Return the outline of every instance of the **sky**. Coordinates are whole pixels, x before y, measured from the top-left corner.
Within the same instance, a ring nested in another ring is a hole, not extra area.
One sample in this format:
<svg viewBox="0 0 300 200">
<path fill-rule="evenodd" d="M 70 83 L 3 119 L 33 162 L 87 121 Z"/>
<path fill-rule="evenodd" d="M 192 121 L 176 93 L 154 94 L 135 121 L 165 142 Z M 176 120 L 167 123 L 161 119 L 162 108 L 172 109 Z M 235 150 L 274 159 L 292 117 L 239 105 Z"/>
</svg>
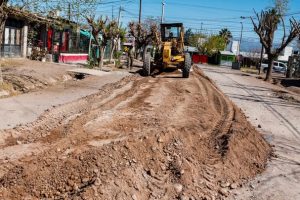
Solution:
<svg viewBox="0 0 300 200">
<path fill-rule="evenodd" d="M 260 11 L 271 6 L 272 6 L 272 0 L 165 0 L 165 22 L 183 22 L 186 29 L 191 27 L 194 32 L 200 32 L 208 34 L 217 34 L 221 28 L 228 28 L 231 32 L 235 39 L 239 39 L 241 34 L 241 28 L 243 23 L 243 41 L 251 44 L 252 41 L 258 41 L 258 37 L 253 31 L 253 26 L 249 17 L 255 15 L 253 10 Z M 139 0 L 103 0 L 103 2 L 111 2 L 110 4 L 106 4 L 97 8 L 97 12 L 112 16 L 112 9 L 115 17 L 118 15 L 118 10 L 121 5 L 124 9 L 122 15 L 121 22 L 125 25 L 127 25 L 129 21 L 138 20 L 139 6 Z M 162 12 L 162 0 L 142 0 L 142 18 L 144 19 L 148 17 L 160 17 Z M 295 19 L 300 20 L 300 0 L 290 0 L 290 1 L 287 13 L 287 19 L 293 16 Z M 282 33 L 282 28 L 279 28 L 278 33 L 276 36 L 276 41 L 280 40 Z M 247 18 L 245 19 L 241 19 L 241 15 Z"/>
</svg>

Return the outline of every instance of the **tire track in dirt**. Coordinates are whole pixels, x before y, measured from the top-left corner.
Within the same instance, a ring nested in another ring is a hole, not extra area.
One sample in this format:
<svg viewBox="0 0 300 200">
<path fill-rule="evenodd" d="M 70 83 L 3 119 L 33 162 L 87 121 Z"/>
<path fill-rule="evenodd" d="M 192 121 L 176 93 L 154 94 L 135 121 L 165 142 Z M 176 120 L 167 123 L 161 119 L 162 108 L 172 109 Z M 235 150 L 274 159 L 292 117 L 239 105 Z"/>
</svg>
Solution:
<svg viewBox="0 0 300 200">
<path fill-rule="evenodd" d="M 246 120 L 242 113 L 230 102 L 200 70 L 196 69 L 189 79 L 178 79 L 176 72 L 167 77 L 163 74 L 155 78 L 126 78 L 118 83 L 106 86 L 99 94 L 89 96 L 81 100 L 52 109 L 46 113 L 35 123 L 12 130 L 4 131 L 12 137 L 1 148 L 18 146 L 11 141 L 19 141 L 47 146 L 47 150 L 43 150 L 30 156 L 23 155 L 17 160 L 6 159 L 1 161 L 2 166 L 0 176 L 0 198 L 11 199 L 18 199 L 25 197 L 32 199 L 48 198 L 53 199 L 86 199 L 90 198 L 105 199 L 173 199 L 187 198 L 194 199 L 221 199 L 229 194 L 229 189 L 221 186 L 222 184 L 241 183 L 241 180 L 251 178 L 263 170 L 271 149 L 264 140 Z"/>
<path fill-rule="evenodd" d="M 224 76 L 225 76 L 233 82 L 240 88 L 242 89 L 250 95 L 255 98 L 259 100 L 265 108 L 271 112 L 274 116 L 279 118 L 283 120 L 284 122 L 285 127 L 296 137 L 294 138 L 300 139 L 300 133 L 296 127 L 287 119 L 274 108 L 270 105 L 266 103 L 265 103 L 264 99 L 257 95 L 253 92 L 245 87 L 241 84 L 234 80 L 228 76 L 224 74 Z"/>
</svg>

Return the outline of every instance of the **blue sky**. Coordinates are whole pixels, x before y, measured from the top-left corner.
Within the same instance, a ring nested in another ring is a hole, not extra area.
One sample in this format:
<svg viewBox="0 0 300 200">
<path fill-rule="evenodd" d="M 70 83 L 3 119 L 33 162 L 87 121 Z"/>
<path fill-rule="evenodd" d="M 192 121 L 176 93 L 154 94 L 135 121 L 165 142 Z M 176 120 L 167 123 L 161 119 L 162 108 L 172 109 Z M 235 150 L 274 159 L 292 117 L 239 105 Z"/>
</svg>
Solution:
<svg viewBox="0 0 300 200">
<path fill-rule="evenodd" d="M 257 35 L 253 32 L 253 28 L 250 19 L 240 19 L 241 15 L 246 17 L 254 15 L 253 10 L 260 11 L 272 5 L 273 0 L 184 0 L 165 0 L 166 5 L 165 8 L 165 17 L 166 21 L 171 22 L 179 21 L 184 23 L 186 28 L 191 28 L 195 31 L 201 31 L 208 34 L 216 33 L 222 28 L 226 27 L 231 31 L 234 37 L 239 38 L 241 30 L 241 22 L 243 22 L 244 29 L 243 34 L 243 39 L 247 41 L 257 40 Z M 125 24 L 133 20 L 138 20 L 139 0 L 121 0 L 114 4 L 113 3 L 115 16 L 117 15 L 117 9 L 120 5 L 120 1 L 125 10 L 123 13 L 121 21 Z M 161 0 L 142 0 L 143 19 L 149 16 L 156 17 L 161 17 Z M 292 14 L 296 19 L 300 20 L 300 0 L 290 0 L 288 14 Z M 112 5 L 105 5 L 103 8 L 99 7 L 99 11 L 111 16 L 112 10 Z M 280 33 L 276 36 L 278 41 Z M 107 2 L 112 0 L 103 0 Z M 202 31 L 201 28 L 201 23 L 202 25 Z"/>
</svg>

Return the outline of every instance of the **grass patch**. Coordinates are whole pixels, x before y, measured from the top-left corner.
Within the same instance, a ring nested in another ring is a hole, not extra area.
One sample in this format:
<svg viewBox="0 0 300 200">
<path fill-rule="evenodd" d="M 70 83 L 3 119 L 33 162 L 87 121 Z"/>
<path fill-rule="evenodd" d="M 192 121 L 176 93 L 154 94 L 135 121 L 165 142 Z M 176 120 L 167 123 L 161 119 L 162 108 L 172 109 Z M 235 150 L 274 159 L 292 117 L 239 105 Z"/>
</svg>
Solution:
<svg viewBox="0 0 300 200">
<path fill-rule="evenodd" d="M 16 93 L 16 91 L 14 89 L 12 84 L 3 82 L 1 83 L 0 84 L 0 92 L 3 91 L 7 92 L 9 94 L 2 96 L 0 94 L 0 98 L 2 98 L 15 95 Z"/>
<path fill-rule="evenodd" d="M 17 67 L 22 66 L 22 61 L 20 59 L 16 59 L 10 58 L 8 59 L 0 59 L 0 67 L 6 67 L 4 68 L 11 67 Z"/>
<path fill-rule="evenodd" d="M 14 91 L 12 84 L 7 83 L 3 82 L 4 83 L 0 83 L 0 90 L 3 90 L 11 92 Z"/>
<path fill-rule="evenodd" d="M 245 73 L 254 74 L 258 74 L 258 70 L 257 69 L 249 68 L 241 68 L 240 70 Z"/>
</svg>

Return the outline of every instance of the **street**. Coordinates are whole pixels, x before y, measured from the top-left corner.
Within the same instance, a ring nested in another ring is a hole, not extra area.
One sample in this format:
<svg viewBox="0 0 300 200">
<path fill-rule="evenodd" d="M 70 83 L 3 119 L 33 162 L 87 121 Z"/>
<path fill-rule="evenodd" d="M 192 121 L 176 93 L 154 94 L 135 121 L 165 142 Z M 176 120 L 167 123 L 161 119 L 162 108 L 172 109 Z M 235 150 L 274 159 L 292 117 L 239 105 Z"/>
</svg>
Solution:
<svg viewBox="0 0 300 200">
<path fill-rule="evenodd" d="M 128 76 L 117 82 L 105 85 L 97 92 L 89 96 L 51 108 L 38 117 L 36 121 L 11 129 L 2 130 L 0 144 L 0 194 L 2 199 L 19 199 L 23 197 L 31 199 L 49 198 L 86 199 L 91 197 L 115 199 L 222 199 L 231 195 L 233 189 L 241 187 L 244 183 L 264 170 L 271 152 L 271 148 L 259 133 L 254 129 L 236 106 L 232 104 L 199 69 L 194 68 L 189 79 L 183 79 L 178 71 L 163 73 L 155 77 L 144 78 L 138 75 Z"/>
<path fill-rule="evenodd" d="M 300 159 L 299 155 L 300 151 L 300 105 L 299 101 L 289 101 L 276 97 L 276 91 L 283 89 L 254 78 L 250 76 L 246 76 L 242 73 L 228 68 L 214 67 L 210 67 L 206 65 L 199 65 L 206 75 L 216 82 L 217 86 L 239 107 L 241 108 L 248 118 L 249 121 L 256 127 L 261 126 L 261 130 L 257 128 L 264 136 L 270 144 L 274 146 L 275 156 L 271 159 L 265 172 L 264 172 L 250 183 L 244 188 L 235 191 L 236 195 L 231 198 L 236 199 L 256 199 L 289 200 L 300 199 L 300 172 L 299 167 L 300 163 Z"/>
</svg>

